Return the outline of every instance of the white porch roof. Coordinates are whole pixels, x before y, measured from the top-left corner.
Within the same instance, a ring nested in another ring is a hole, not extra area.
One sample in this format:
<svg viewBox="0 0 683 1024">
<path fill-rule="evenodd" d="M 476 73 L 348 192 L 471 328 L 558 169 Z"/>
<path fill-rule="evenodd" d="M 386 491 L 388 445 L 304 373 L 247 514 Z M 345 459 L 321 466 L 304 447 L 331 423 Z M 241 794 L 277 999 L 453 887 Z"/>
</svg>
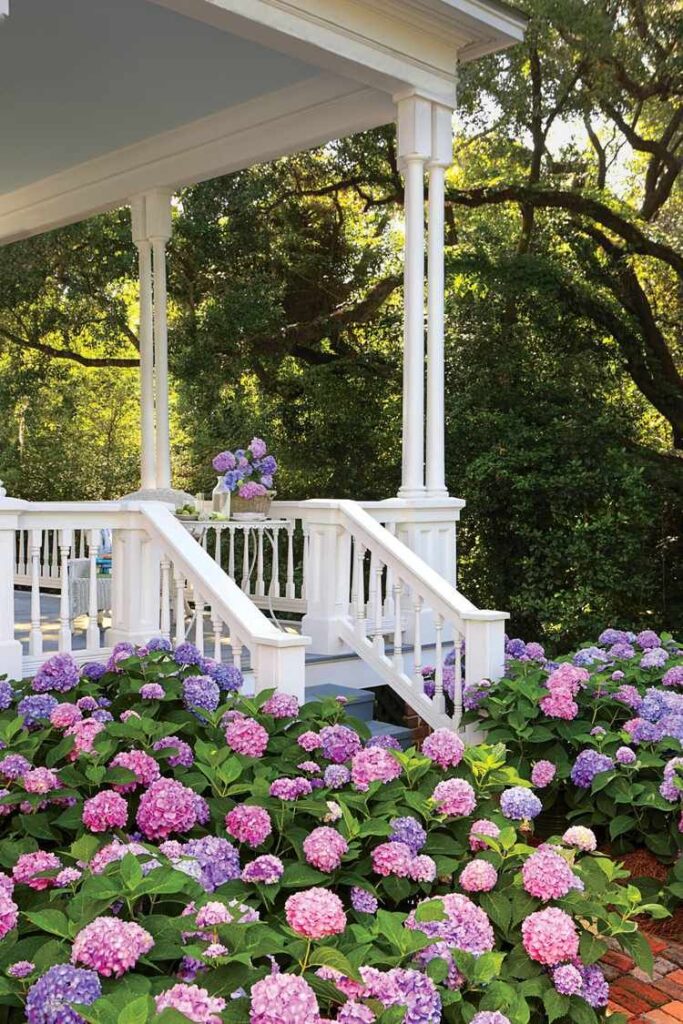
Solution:
<svg viewBox="0 0 683 1024">
<path fill-rule="evenodd" d="M 114 0 L 10 0 L 10 17 L 0 21 L 0 244 L 38 233 L 129 202 L 131 197 L 153 188 L 176 188 L 392 121 L 396 115 L 395 96 L 414 91 L 453 108 L 457 64 L 510 45 L 523 37 L 526 16 L 497 0 Z"/>
</svg>

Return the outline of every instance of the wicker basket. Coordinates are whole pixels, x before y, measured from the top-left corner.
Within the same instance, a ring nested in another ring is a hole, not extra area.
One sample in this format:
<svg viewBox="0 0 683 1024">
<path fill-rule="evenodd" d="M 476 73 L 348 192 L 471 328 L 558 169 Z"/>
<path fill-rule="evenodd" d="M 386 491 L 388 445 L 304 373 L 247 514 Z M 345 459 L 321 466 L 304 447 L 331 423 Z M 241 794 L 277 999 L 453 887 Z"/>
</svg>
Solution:
<svg viewBox="0 0 683 1024">
<path fill-rule="evenodd" d="M 231 495 L 230 510 L 231 518 L 237 521 L 257 521 L 267 519 L 269 514 L 272 501 L 275 496 L 275 491 L 268 491 L 265 495 L 255 497 L 251 499 L 244 499 L 236 492 Z"/>
</svg>

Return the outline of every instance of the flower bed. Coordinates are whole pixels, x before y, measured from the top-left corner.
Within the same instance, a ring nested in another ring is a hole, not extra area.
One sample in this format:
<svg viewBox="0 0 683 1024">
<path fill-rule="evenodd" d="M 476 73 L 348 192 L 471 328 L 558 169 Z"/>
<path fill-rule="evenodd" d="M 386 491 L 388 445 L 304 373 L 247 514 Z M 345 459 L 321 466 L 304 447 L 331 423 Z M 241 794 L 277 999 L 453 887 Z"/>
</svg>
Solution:
<svg viewBox="0 0 683 1024">
<path fill-rule="evenodd" d="M 0 995 L 10 1020 L 37 1024 L 142 1024 L 146 1021 L 265 1024 L 436 1024 L 440 1021 L 497 1024 L 570 1020 L 585 1024 L 603 1019 L 608 987 L 597 963 L 612 936 L 647 969 L 651 952 L 633 919 L 648 910 L 635 887 L 620 884 L 626 873 L 598 852 L 590 829 L 572 828 L 536 849 L 529 842 L 542 801 L 506 760 L 502 744 L 465 749 L 456 735 L 440 729 L 426 740 L 421 751 L 402 752 L 375 740 L 334 699 L 302 707 L 287 694 L 240 698 L 238 671 L 203 658 L 189 643 L 174 650 L 158 639 L 143 649 L 117 648 L 108 665 L 78 670 L 68 655 L 57 655 L 31 682 L 16 687 L 0 681 L 1 780 Z"/>
<path fill-rule="evenodd" d="M 602 842 L 620 854 L 645 846 L 672 869 L 665 896 L 673 903 L 683 898 L 683 864 L 681 860 L 683 821 L 683 648 L 669 636 L 646 630 L 636 635 L 608 628 L 595 643 L 553 663 L 546 659 L 542 647 L 516 639 L 508 641 L 505 679 L 467 694 L 468 720 L 479 722 L 491 742 L 505 743 L 513 764 L 540 787 L 545 809 L 557 809 L 570 820 L 594 828 Z"/>
</svg>

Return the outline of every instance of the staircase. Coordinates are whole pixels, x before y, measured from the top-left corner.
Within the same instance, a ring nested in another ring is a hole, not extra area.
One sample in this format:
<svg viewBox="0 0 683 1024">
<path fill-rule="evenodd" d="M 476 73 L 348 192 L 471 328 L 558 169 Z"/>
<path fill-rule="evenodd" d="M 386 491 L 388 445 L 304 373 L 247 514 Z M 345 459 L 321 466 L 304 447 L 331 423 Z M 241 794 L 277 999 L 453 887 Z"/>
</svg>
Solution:
<svg viewBox="0 0 683 1024">
<path fill-rule="evenodd" d="M 375 719 L 375 693 L 371 691 L 341 686 L 331 683 L 306 687 L 306 702 L 331 698 L 343 698 L 346 710 L 349 715 L 365 723 L 369 729 L 372 737 L 382 736 L 391 737 L 399 742 L 403 750 L 407 749 L 413 742 L 411 729 L 403 725 L 396 725 Z"/>
</svg>

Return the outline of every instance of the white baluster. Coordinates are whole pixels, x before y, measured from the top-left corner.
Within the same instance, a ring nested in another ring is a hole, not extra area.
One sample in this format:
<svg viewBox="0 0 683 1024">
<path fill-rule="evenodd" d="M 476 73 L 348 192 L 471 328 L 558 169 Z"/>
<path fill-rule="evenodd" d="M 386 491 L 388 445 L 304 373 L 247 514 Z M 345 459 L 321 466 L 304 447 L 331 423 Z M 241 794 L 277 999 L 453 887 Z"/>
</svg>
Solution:
<svg viewBox="0 0 683 1024">
<path fill-rule="evenodd" d="M 362 544 L 356 540 L 355 545 L 355 564 L 356 568 L 355 575 L 357 582 L 355 601 L 355 623 L 357 631 L 364 636 L 365 634 L 366 606 L 365 601 L 365 574 L 364 574 L 366 550 Z"/>
<path fill-rule="evenodd" d="M 272 534 L 272 563 L 271 580 L 269 590 L 270 597 L 275 600 L 280 598 L 279 560 L 279 545 L 280 527 L 274 527 Z"/>
<path fill-rule="evenodd" d="M 204 652 L 204 608 L 205 604 L 203 596 L 199 592 L 196 586 L 194 589 L 195 607 L 195 645 L 202 655 Z"/>
<path fill-rule="evenodd" d="M 286 579 L 285 595 L 287 599 L 295 598 L 294 563 L 294 534 L 295 522 L 288 522 L 286 527 L 287 535 L 287 556 Z"/>
<path fill-rule="evenodd" d="M 373 633 L 373 647 L 378 654 L 384 655 L 383 618 L 382 581 L 384 566 L 380 558 L 375 558 L 375 601 L 374 605 L 375 613 L 375 617 Z"/>
<path fill-rule="evenodd" d="M 214 659 L 218 662 L 222 662 L 222 643 L 223 621 L 211 610 L 213 631 Z"/>
<path fill-rule="evenodd" d="M 185 639 L 185 618 L 184 595 L 184 577 L 182 573 L 174 569 L 175 601 L 175 643 L 180 645 Z"/>
<path fill-rule="evenodd" d="M 171 634 L 171 620 L 170 577 L 171 563 L 167 556 L 163 556 L 160 561 L 160 586 L 161 590 L 160 613 L 160 630 L 161 636 L 165 639 L 170 640 Z"/>
<path fill-rule="evenodd" d="M 61 588 L 60 599 L 60 618 L 59 651 L 71 651 L 72 647 L 70 606 L 69 593 L 68 562 L 72 544 L 72 530 L 60 530 L 59 535 L 60 567 Z"/>
<path fill-rule="evenodd" d="M 241 670 L 242 666 L 242 656 L 243 646 L 241 641 L 237 636 L 233 636 L 231 630 L 231 643 L 233 659 L 233 663 L 235 667 Z"/>
<path fill-rule="evenodd" d="M 40 563 L 42 534 L 40 530 L 31 530 L 30 554 L 31 568 L 31 616 L 30 649 L 31 655 L 41 655 L 43 650 L 43 642 L 41 622 L 40 576 L 41 568 Z"/>
<path fill-rule="evenodd" d="M 393 663 L 396 670 L 402 673 L 404 669 L 403 658 L 402 614 L 401 601 L 403 588 L 402 581 L 397 578 L 393 588 L 394 614 L 394 640 Z"/>
<path fill-rule="evenodd" d="M 307 588 L 308 571 L 310 548 L 310 532 L 308 524 L 304 521 L 302 525 L 303 533 L 303 567 L 301 593 L 301 599 L 306 600 Z"/>
<path fill-rule="evenodd" d="M 414 624 L 413 628 L 414 636 L 413 644 L 414 648 L 414 667 L 413 676 L 415 684 L 418 689 L 419 693 L 423 693 L 424 683 L 422 672 L 422 652 L 421 631 L 422 599 L 419 595 L 414 594 L 413 602 L 414 620 Z"/>
<path fill-rule="evenodd" d="M 18 536 L 19 546 L 18 569 L 18 573 L 23 576 L 27 576 L 27 532 L 23 530 L 20 530 Z"/>
<path fill-rule="evenodd" d="M 57 546 L 57 531 L 48 531 L 47 532 L 48 553 L 49 563 L 49 574 L 50 578 L 56 578 L 59 574 L 59 568 Z"/>
<path fill-rule="evenodd" d="M 463 711 L 463 686 L 462 657 L 463 641 L 459 633 L 456 632 L 454 672 L 454 704 L 453 721 L 456 728 L 460 723 Z"/>
<path fill-rule="evenodd" d="M 249 562 L 250 534 L 250 528 L 246 525 L 243 532 L 243 554 L 242 573 L 241 588 L 245 594 L 249 595 L 250 591 L 250 566 Z"/>
<path fill-rule="evenodd" d="M 97 557 L 100 541 L 100 531 L 93 529 L 89 535 L 89 589 L 88 622 L 86 637 L 86 647 L 90 650 L 100 650 L 100 636 L 98 620 L 97 566 Z"/>
<path fill-rule="evenodd" d="M 440 713 L 445 713 L 445 700 L 443 688 L 443 654 L 442 643 L 443 617 L 437 613 L 434 617 L 434 626 L 436 642 L 435 645 L 435 690 L 433 702 L 436 710 Z"/>
<path fill-rule="evenodd" d="M 368 619 L 371 624 L 371 632 L 377 619 L 377 595 L 378 591 L 377 584 L 377 558 L 375 554 L 371 552 L 370 557 L 368 589 L 368 604 L 367 613 Z"/>
<path fill-rule="evenodd" d="M 395 600 L 394 599 L 394 575 L 391 567 L 387 565 L 385 584 L 385 602 L 384 613 L 386 618 L 390 619 L 394 611 Z M 395 535 L 396 528 L 394 523 L 386 523 L 385 527 L 392 536 Z"/>
<path fill-rule="evenodd" d="M 261 597 L 265 596 L 264 568 L 264 532 L 262 527 L 256 528 L 257 554 L 257 564 L 256 587 L 255 593 L 256 597 Z"/>
<path fill-rule="evenodd" d="M 231 525 L 229 527 L 229 549 L 228 570 L 228 574 L 231 579 L 235 580 L 235 527 Z"/>
<path fill-rule="evenodd" d="M 215 526 L 215 539 L 214 560 L 220 567 L 221 563 L 221 554 L 222 526 Z"/>
</svg>

